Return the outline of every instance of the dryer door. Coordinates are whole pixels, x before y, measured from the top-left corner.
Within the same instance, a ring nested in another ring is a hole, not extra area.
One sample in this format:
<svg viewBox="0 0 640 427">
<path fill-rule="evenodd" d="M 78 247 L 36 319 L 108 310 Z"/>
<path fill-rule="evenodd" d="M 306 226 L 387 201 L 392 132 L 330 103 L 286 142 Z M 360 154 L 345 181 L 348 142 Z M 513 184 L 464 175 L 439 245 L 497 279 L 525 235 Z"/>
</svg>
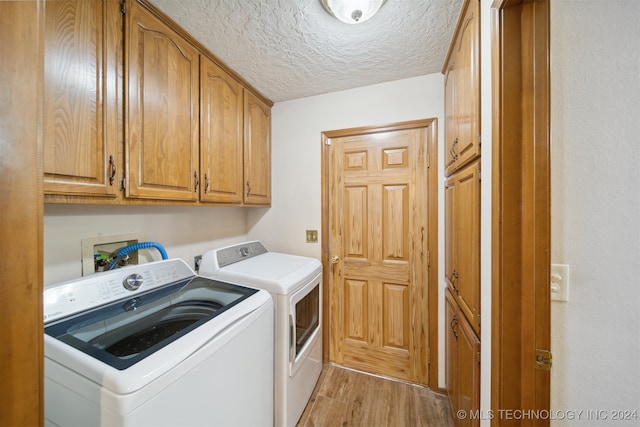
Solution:
<svg viewBox="0 0 640 427">
<path fill-rule="evenodd" d="M 294 375 L 298 362 L 303 358 L 311 344 L 316 339 L 320 339 L 321 313 L 322 313 L 321 300 L 321 275 L 318 275 L 306 285 L 290 296 L 289 303 L 290 322 L 289 329 L 289 353 L 290 375 Z"/>
</svg>

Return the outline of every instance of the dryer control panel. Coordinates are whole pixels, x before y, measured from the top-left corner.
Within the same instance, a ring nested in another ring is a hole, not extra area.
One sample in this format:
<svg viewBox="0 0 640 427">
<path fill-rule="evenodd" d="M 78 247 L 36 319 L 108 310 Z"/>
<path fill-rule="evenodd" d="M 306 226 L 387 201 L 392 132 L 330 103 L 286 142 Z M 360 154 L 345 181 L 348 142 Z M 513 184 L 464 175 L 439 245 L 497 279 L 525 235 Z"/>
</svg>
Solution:
<svg viewBox="0 0 640 427">
<path fill-rule="evenodd" d="M 60 283 L 46 288 L 43 294 L 43 307 L 45 323 L 98 307 L 111 302 L 126 298 L 169 284 L 195 277 L 193 270 L 181 259 L 166 260 L 137 265 L 100 273 L 85 277 Z"/>
</svg>

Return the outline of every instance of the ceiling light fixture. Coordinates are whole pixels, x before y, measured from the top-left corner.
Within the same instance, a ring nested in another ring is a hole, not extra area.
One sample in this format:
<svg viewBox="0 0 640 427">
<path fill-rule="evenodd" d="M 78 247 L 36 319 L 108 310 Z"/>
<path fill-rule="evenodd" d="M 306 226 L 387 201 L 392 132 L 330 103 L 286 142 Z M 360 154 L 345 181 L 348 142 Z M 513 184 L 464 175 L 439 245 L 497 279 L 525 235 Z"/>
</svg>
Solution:
<svg viewBox="0 0 640 427">
<path fill-rule="evenodd" d="M 349 24 L 355 24 L 364 22 L 374 16 L 386 1 L 387 0 L 320 0 L 325 9 L 333 16 L 343 22 Z"/>
</svg>

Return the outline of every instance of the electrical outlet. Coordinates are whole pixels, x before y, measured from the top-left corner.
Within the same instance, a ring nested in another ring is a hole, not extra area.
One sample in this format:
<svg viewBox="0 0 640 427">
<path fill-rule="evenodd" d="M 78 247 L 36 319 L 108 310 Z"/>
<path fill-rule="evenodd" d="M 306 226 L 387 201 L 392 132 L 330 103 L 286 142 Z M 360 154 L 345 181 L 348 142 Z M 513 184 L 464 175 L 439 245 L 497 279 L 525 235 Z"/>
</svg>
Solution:
<svg viewBox="0 0 640 427">
<path fill-rule="evenodd" d="M 317 243 L 318 241 L 318 231 L 316 230 L 306 230 L 306 242 L 309 243 Z"/>
<path fill-rule="evenodd" d="M 197 273 L 199 271 L 200 265 L 202 261 L 202 255 L 198 255 L 194 257 L 194 269 Z"/>
</svg>

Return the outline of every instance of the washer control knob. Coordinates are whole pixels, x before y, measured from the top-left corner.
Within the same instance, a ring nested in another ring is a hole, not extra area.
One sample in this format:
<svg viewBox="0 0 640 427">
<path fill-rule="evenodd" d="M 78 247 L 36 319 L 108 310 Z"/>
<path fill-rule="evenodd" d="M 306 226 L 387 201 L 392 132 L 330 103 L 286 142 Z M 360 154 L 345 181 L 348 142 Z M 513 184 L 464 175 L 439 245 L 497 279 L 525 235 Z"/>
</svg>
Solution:
<svg viewBox="0 0 640 427">
<path fill-rule="evenodd" d="M 248 256 L 249 254 L 249 248 L 247 247 L 241 247 L 240 250 L 240 255 L 244 257 Z"/>
<path fill-rule="evenodd" d="M 142 275 L 138 274 L 132 274 L 128 276 L 127 276 L 123 282 L 123 287 L 130 291 L 134 291 L 138 289 L 142 284 L 143 283 L 143 279 Z"/>
</svg>

